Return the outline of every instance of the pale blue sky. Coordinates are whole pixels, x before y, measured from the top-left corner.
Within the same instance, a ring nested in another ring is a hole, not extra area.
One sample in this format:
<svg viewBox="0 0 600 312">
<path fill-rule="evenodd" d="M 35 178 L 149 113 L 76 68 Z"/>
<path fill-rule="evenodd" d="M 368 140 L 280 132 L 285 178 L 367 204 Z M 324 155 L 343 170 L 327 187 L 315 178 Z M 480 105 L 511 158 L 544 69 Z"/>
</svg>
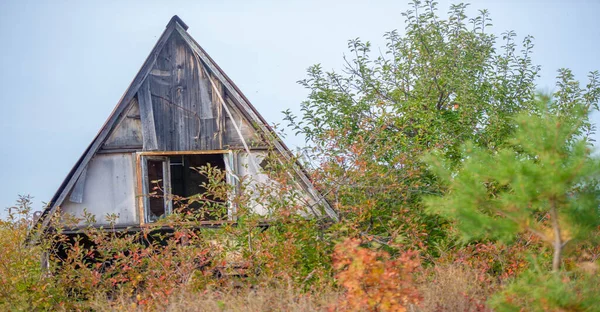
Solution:
<svg viewBox="0 0 600 312">
<path fill-rule="evenodd" d="M 325 69 L 340 69 L 347 39 L 358 37 L 372 41 L 375 47 L 383 45 L 382 35 L 388 30 L 405 28 L 401 13 L 408 8 L 408 1 L 329 1 L 325 0 L 271 1 L 44 1 L 0 0 L 0 198 L 0 210 L 13 204 L 18 194 L 30 194 L 35 197 L 37 210 L 42 208 L 41 201 L 48 201 L 65 176 L 100 128 L 135 75 L 172 15 L 178 14 L 190 27 L 188 31 L 207 51 L 234 81 L 270 123 L 282 122 L 281 111 L 290 108 L 295 111 L 307 92 L 295 82 L 305 77 L 305 69 L 312 64 L 321 63 Z M 506 30 L 515 30 L 521 39 L 527 34 L 535 36 L 534 62 L 542 66 L 539 87 L 552 92 L 556 70 L 561 67 L 571 67 L 579 80 L 585 80 L 588 71 L 600 68 L 600 0 L 578 1 L 537 0 L 503 1 L 474 0 L 470 8 L 471 12 L 485 8 L 489 9 L 494 24 L 492 31 L 498 34 Z M 440 1 L 440 11 L 445 12 L 452 1 Z M 302 141 L 287 137 L 286 142 L 293 146 Z"/>
</svg>

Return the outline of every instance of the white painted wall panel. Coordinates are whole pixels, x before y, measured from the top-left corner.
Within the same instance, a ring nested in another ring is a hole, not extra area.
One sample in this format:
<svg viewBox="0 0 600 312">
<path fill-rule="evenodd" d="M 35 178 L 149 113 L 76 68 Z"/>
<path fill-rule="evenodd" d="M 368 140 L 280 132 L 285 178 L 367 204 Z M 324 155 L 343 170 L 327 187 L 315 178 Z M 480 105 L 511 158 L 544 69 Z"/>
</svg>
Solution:
<svg viewBox="0 0 600 312">
<path fill-rule="evenodd" d="M 263 161 L 266 156 L 266 152 L 258 151 L 251 151 L 257 166 L 252 165 L 251 160 L 247 153 L 241 151 L 238 155 L 238 166 L 237 170 L 239 177 L 248 182 L 245 191 L 251 194 L 251 201 L 250 206 L 254 213 L 261 215 L 268 215 L 273 207 L 268 207 L 269 200 L 277 201 L 277 198 L 280 194 L 271 190 L 277 190 L 277 182 L 272 180 L 267 174 L 263 173 L 259 165 Z M 300 211 L 300 215 L 310 215 L 310 210 L 309 205 L 314 205 L 315 199 L 299 185 L 295 185 L 292 192 L 294 192 L 293 196 L 297 199 L 296 204 L 306 207 L 306 211 Z M 257 172 L 256 167 L 259 167 L 259 172 Z M 288 195 L 292 195 L 290 192 Z"/>
<path fill-rule="evenodd" d="M 106 214 L 113 214 L 118 215 L 115 225 L 134 225 L 139 224 L 139 218 L 136 207 L 135 198 L 135 178 L 134 155 L 130 153 L 120 153 L 118 154 L 96 154 L 88 165 L 83 194 L 83 198 L 81 203 L 76 203 L 66 200 L 61 207 L 63 214 L 67 213 L 79 218 L 83 216 L 84 207 L 89 212 L 95 215 L 97 224 L 107 225 Z"/>
</svg>

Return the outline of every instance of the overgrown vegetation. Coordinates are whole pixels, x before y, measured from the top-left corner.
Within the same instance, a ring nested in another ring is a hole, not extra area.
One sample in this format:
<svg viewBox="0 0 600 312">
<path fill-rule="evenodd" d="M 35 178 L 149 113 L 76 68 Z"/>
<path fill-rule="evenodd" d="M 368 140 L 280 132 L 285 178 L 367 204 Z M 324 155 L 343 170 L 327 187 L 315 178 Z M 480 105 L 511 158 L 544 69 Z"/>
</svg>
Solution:
<svg viewBox="0 0 600 312">
<path fill-rule="evenodd" d="M 217 229 L 197 229 L 198 219 L 190 212 L 174 214 L 155 223 L 170 229 L 166 234 L 150 229 L 126 235 L 87 227 L 75 238 L 59 229 L 45 233 L 37 245 L 25 245 L 25 238 L 31 227 L 31 199 L 22 196 L 7 221 L 0 222 L 0 310 L 204 310 L 251 311 L 255 310 L 404 311 L 597 311 L 600 298 L 600 235 L 599 159 L 592 154 L 590 135 L 594 129 L 587 116 L 597 108 L 600 95 L 599 72 L 590 73 L 589 82 L 583 89 L 566 68 L 558 71 L 556 93 L 549 97 L 535 94 L 538 68 L 532 63 L 533 39 L 527 36 L 519 46 L 512 31 L 498 38 L 486 32 L 491 26 L 487 10 L 472 18 L 466 16 L 464 4 L 451 6 L 447 19 L 439 18 L 435 1 L 413 1 L 413 9 L 405 13 L 405 34 L 394 31 L 386 34 L 387 44 L 384 53 L 375 57 L 368 42 L 349 40 L 350 55 L 342 72 L 326 72 L 316 64 L 301 83 L 311 92 L 298 117 L 286 112 L 291 129 L 307 138 L 307 147 L 301 159 L 324 197 L 340 215 L 340 222 L 300 216 L 306 208 L 286 171 L 291 165 L 272 158 L 267 168 L 275 183 L 258 188 L 250 181 L 243 180 L 231 203 L 236 206 L 236 222 Z M 213 198 L 225 198 L 232 191 L 216 168 L 198 168 L 213 180 L 207 188 Z M 264 226 L 265 217 L 252 214 L 256 195 L 269 210 L 269 227 Z M 42 270 L 39 263 L 42 252 L 49 252 L 49 270 Z M 198 211 L 211 210 L 210 202 Z"/>
</svg>

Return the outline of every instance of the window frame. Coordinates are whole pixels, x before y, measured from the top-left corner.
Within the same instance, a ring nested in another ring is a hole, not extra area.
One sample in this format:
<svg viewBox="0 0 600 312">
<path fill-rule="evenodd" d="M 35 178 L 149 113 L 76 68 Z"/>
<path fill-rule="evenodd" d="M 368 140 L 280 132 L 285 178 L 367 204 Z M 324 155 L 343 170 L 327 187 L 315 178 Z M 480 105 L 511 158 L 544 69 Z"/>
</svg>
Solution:
<svg viewBox="0 0 600 312">
<path fill-rule="evenodd" d="M 156 151 L 136 152 L 136 172 L 137 188 L 139 196 L 137 202 L 141 225 L 154 223 L 156 221 L 149 219 L 150 192 L 148 179 L 147 164 L 148 160 L 159 160 L 163 161 L 163 192 L 165 208 L 165 216 L 173 213 L 171 186 L 170 157 L 173 156 L 199 155 L 208 155 L 221 154 L 225 165 L 226 177 L 226 183 L 233 186 L 231 194 L 228 194 L 227 205 L 227 221 L 234 221 L 236 208 L 232 200 L 233 197 L 237 191 L 239 177 L 237 177 L 237 153 L 231 150 L 205 150 L 201 151 Z"/>
<path fill-rule="evenodd" d="M 151 216 L 149 212 L 150 208 L 150 183 L 148 175 L 148 161 L 162 161 L 162 179 L 164 216 L 168 215 L 172 213 L 172 200 L 170 199 L 171 195 L 171 185 L 170 160 L 168 156 L 142 156 L 142 173 L 143 171 L 142 183 L 144 202 L 143 201 L 144 209 L 144 223 L 152 223 L 156 220 L 150 220 Z"/>
</svg>

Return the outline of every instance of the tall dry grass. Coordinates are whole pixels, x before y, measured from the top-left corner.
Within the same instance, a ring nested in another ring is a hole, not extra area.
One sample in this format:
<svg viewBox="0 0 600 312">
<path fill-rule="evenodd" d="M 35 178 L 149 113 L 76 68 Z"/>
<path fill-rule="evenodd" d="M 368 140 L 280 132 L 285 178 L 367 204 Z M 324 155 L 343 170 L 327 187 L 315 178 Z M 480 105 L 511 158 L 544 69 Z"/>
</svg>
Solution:
<svg viewBox="0 0 600 312">
<path fill-rule="evenodd" d="M 422 296 L 423 300 L 416 310 L 425 312 L 434 311 L 446 311 L 477 312 L 490 311 L 485 304 L 488 298 L 497 290 L 499 285 L 489 275 L 481 273 L 465 264 L 439 264 L 428 269 L 424 275 L 420 278 L 418 289 Z"/>
<path fill-rule="evenodd" d="M 300 312 L 319 311 L 326 311 L 330 308 L 335 309 L 335 303 L 341 294 L 333 290 L 317 293 L 303 293 L 291 287 L 265 287 L 255 288 L 243 287 L 245 288 L 210 290 L 199 293 L 194 291 L 176 291 L 167 301 L 152 307 L 136 305 L 136 300 L 126 296 L 110 299 L 103 297 L 99 297 L 90 301 L 89 308 L 99 311 L 146 311 L 151 310 L 173 312 L 220 311 L 245 312 L 256 311 L 296 311 Z"/>
<path fill-rule="evenodd" d="M 300 312 L 315 311 L 342 311 L 339 302 L 345 298 L 346 294 L 341 290 L 333 288 L 326 289 L 316 293 L 306 293 L 289 284 L 279 284 L 261 287 L 249 287 L 238 284 L 234 286 L 208 290 L 200 293 L 186 290 L 174 291 L 167 301 L 151 307 L 137 305 L 134 297 L 123 295 L 115 298 L 97 297 L 90 301 L 89 306 L 92 310 L 113 311 L 143 311 L 152 310 L 172 312 L 221 311 L 243 312 L 258 311 L 296 311 Z M 418 304 L 407 306 L 405 311 L 414 312 L 439 312 L 446 311 L 477 312 L 492 311 L 484 305 L 488 297 L 498 290 L 499 285 L 486 276 L 463 264 L 441 264 L 427 269 L 417 280 L 417 288 L 422 297 L 422 301 Z M 362 311 L 359 309 L 355 310 L 349 309 L 349 311 Z"/>
</svg>

